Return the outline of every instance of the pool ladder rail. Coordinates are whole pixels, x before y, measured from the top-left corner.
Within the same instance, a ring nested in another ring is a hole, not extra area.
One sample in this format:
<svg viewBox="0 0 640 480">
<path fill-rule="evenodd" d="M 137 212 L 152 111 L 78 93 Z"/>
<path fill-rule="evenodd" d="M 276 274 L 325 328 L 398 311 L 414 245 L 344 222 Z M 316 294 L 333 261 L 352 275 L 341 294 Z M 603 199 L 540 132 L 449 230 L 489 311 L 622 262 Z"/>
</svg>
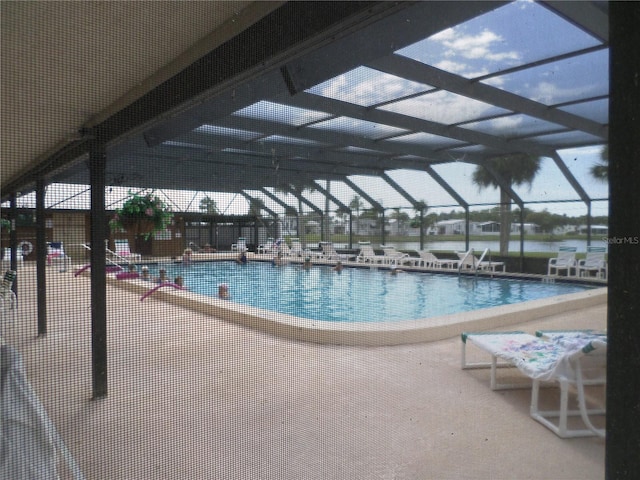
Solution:
<svg viewBox="0 0 640 480">
<path fill-rule="evenodd" d="M 461 259 L 458 266 L 458 275 L 460 276 L 461 271 L 464 264 L 468 257 L 471 257 L 474 269 L 474 273 L 476 276 L 485 257 L 489 254 L 489 261 L 491 264 L 491 256 L 489 248 L 485 248 L 482 254 L 479 259 L 475 260 L 475 252 L 473 248 L 472 248 L 465 253 L 465 254 Z"/>
</svg>

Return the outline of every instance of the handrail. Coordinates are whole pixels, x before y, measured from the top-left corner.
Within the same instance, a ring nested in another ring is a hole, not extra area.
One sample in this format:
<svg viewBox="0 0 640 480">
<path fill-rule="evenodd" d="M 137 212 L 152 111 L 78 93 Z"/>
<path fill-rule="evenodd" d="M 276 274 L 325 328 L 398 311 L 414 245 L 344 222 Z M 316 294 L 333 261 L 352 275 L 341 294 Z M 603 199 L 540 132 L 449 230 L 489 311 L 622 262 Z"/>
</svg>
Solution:
<svg viewBox="0 0 640 480">
<path fill-rule="evenodd" d="M 460 275 L 462 268 L 466 259 L 471 255 L 473 259 L 474 254 L 474 250 L 472 247 L 470 250 L 465 253 L 465 254 L 460 260 L 458 268 L 458 275 Z"/>
<path fill-rule="evenodd" d="M 489 258 L 490 258 L 490 249 L 486 247 L 479 259 L 475 269 L 476 274 L 477 276 L 478 269 L 479 269 L 482 262 L 487 253 L 489 253 Z M 491 265 L 491 260 L 489 259 L 489 265 L 490 263 Z"/>
<path fill-rule="evenodd" d="M 486 248 L 483 252 L 478 261 L 478 267 L 483 260 L 487 253 L 491 251 L 490 250 L 489 248 Z"/>
<path fill-rule="evenodd" d="M 105 246 L 105 251 L 109 254 L 116 258 L 121 260 L 122 262 L 123 263 L 130 264 L 134 263 L 132 261 L 115 253 Z M 114 266 L 121 267 L 118 263 L 107 256 L 105 256 L 105 258 L 106 262 Z M 90 251 L 91 251 L 91 247 L 89 245 L 82 243 L 84 244 L 80 244 L 81 246 Z"/>
</svg>

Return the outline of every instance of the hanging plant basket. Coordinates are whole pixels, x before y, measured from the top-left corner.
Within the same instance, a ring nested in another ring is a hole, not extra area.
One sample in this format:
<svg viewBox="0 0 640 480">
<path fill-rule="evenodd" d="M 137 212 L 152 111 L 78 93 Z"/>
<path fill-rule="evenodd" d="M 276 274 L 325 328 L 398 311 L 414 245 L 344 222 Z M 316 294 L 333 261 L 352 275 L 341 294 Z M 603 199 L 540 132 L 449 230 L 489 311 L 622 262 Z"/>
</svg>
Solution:
<svg viewBox="0 0 640 480">
<path fill-rule="evenodd" d="M 147 240 L 153 232 L 163 230 L 171 221 L 172 215 L 168 207 L 156 196 L 150 193 L 144 195 L 134 194 L 129 192 L 130 196 L 124 203 L 122 208 L 116 210 L 116 212 L 110 223 L 111 228 L 115 230 L 124 229 L 135 237 L 142 236 Z"/>
<path fill-rule="evenodd" d="M 156 223 L 152 220 L 137 218 L 121 218 L 120 221 L 123 227 L 127 232 L 131 233 L 135 236 L 143 234 L 151 234 L 156 228 Z"/>
</svg>

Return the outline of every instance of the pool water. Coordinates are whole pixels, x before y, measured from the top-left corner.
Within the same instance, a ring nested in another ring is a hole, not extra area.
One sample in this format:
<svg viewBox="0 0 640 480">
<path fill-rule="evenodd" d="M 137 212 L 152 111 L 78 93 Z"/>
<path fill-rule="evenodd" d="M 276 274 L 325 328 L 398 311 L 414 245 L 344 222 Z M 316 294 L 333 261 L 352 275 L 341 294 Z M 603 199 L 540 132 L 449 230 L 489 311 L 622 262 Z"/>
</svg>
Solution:
<svg viewBox="0 0 640 480">
<path fill-rule="evenodd" d="M 298 264 L 275 266 L 265 262 L 253 262 L 243 265 L 228 261 L 199 262 L 186 266 L 179 264 L 163 266 L 171 279 L 179 275 L 184 277 L 185 285 L 190 291 L 209 296 L 216 296 L 219 283 L 228 283 L 231 301 L 309 319 L 339 322 L 378 322 L 420 319 L 510 304 L 587 290 L 589 286 L 558 283 L 553 284 L 515 279 L 494 279 L 427 273 L 407 272 L 391 275 L 388 269 L 346 268 L 340 273 L 335 272 L 328 266 L 315 266 L 306 271 Z M 157 268 L 150 275 L 157 275 Z"/>
</svg>

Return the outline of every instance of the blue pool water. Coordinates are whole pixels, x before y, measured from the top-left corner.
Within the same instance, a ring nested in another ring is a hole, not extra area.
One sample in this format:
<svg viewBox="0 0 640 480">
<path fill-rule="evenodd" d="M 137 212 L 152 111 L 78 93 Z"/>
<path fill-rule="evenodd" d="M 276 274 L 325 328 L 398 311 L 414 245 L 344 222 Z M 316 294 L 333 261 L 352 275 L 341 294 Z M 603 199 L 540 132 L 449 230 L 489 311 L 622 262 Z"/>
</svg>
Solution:
<svg viewBox="0 0 640 480">
<path fill-rule="evenodd" d="M 229 261 L 215 262 L 200 262 L 185 266 L 178 264 L 165 266 L 170 280 L 179 275 L 184 277 L 186 287 L 192 292 L 216 297 L 219 283 L 228 283 L 231 295 L 231 301 L 314 320 L 349 322 L 375 322 L 420 319 L 492 307 L 582 291 L 591 288 L 582 285 L 556 284 L 510 279 L 491 279 L 439 274 L 407 272 L 391 275 L 388 270 L 363 268 L 346 268 L 340 273 L 333 272 L 329 266 L 315 266 L 305 271 L 298 263 L 277 267 L 265 262 L 251 262 L 243 266 Z M 151 268 L 151 276 L 157 275 L 157 267 Z"/>
</svg>

